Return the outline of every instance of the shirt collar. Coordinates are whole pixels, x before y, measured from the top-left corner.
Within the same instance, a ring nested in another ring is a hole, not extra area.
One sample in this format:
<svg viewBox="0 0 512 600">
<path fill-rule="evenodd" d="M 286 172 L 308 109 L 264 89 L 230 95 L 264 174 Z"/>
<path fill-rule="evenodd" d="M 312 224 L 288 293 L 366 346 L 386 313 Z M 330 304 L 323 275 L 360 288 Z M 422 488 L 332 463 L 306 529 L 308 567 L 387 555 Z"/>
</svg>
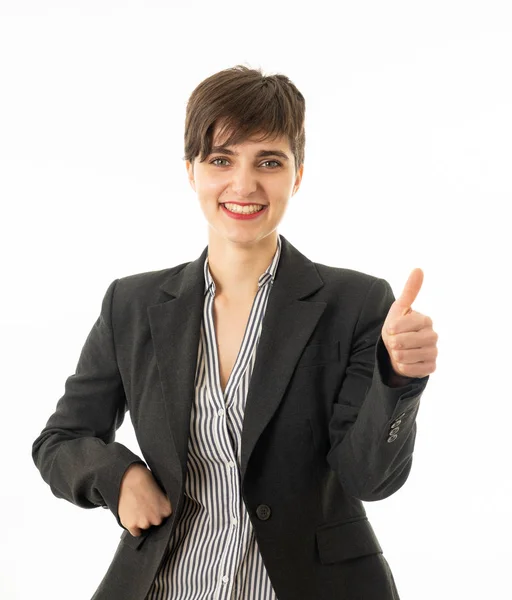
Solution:
<svg viewBox="0 0 512 600">
<path fill-rule="evenodd" d="M 273 258 L 264 273 L 259 277 L 258 284 L 258 290 L 260 288 L 269 282 L 273 283 L 275 278 L 281 252 L 281 243 L 280 234 L 277 237 L 277 248 Z M 215 283 L 210 272 L 208 262 L 208 256 L 207 254 L 204 264 L 205 287 L 204 294 L 206 294 L 209 290 L 213 298 L 215 296 L 216 290 Z"/>
</svg>

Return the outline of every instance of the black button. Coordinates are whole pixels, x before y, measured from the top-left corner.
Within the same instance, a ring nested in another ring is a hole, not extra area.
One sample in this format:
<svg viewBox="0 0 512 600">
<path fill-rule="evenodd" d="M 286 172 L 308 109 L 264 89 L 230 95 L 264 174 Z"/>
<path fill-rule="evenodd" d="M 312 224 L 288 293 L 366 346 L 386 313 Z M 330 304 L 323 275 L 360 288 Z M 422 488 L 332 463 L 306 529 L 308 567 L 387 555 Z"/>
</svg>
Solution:
<svg viewBox="0 0 512 600">
<path fill-rule="evenodd" d="M 391 435 L 387 440 L 388 443 L 390 443 L 396 440 L 398 436 L 396 435 Z"/>
<path fill-rule="evenodd" d="M 391 428 L 397 427 L 397 426 L 401 424 L 402 421 L 399 419 L 398 419 L 393 423 L 391 424 Z"/>
<path fill-rule="evenodd" d="M 393 435 L 398 433 L 399 429 L 399 427 L 397 427 L 393 428 L 390 432 L 390 435 Z"/>
<path fill-rule="evenodd" d="M 262 504 L 257 507 L 256 512 L 257 515 L 260 520 L 265 520 L 269 519 L 271 514 L 271 510 L 269 506 Z"/>
</svg>

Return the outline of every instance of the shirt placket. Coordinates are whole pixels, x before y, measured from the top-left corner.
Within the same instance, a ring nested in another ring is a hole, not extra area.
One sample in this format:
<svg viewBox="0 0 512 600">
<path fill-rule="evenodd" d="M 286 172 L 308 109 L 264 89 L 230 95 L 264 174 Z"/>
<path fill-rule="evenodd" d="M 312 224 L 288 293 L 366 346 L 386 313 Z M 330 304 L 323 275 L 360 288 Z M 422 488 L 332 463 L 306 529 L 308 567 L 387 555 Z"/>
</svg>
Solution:
<svg viewBox="0 0 512 600">
<path fill-rule="evenodd" d="M 222 525 L 225 535 L 226 543 L 219 563 L 218 572 L 219 581 L 214 596 L 214 600 L 228 600 L 231 596 L 235 583 L 234 579 L 237 565 L 233 557 L 238 556 L 238 550 L 240 533 L 239 508 L 239 500 L 240 494 L 237 468 L 236 449 L 231 442 L 228 427 L 228 420 L 229 416 L 220 384 L 219 371 L 218 367 L 219 363 L 215 332 L 213 326 L 207 331 L 207 342 L 214 359 L 214 364 L 218 366 L 209 386 L 213 396 L 210 400 L 214 403 L 217 417 L 216 438 L 215 442 L 219 457 L 219 462 L 224 463 L 227 472 L 226 477 L 227 481 L 229 514 L 225 517 L 226 521 Z M 213 324 L 213 304 L 209 303 L 209 322 Z M 236 362 L 240 361 L 238 356 Z M 231 561 L 227 560 L 231 557 Z"/>
</svg>

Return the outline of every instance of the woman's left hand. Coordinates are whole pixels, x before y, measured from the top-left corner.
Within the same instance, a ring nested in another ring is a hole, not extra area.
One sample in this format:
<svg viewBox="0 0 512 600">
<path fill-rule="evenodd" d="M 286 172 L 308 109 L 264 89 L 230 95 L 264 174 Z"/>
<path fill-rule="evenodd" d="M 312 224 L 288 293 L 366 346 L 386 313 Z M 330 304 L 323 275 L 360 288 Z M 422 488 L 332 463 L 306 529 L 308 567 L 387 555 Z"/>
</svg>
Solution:
<svg viewBox="0 0 512 600">
<path fill-rule="evenodd" d="M 438 334 L 433 330 L 431 318 L 412 309 L 412 304 L 416 298 L 422 286 L 424 275 L 422 269 L 416 268 L 411 273 L 400 296 L 390 307 L 381 332 L 382 338 L 388 352 L 393 370 L 396 374 L 404 377 L 421 378 L 431 374 L 436 370 L 437 346 Z"/>
</svg>

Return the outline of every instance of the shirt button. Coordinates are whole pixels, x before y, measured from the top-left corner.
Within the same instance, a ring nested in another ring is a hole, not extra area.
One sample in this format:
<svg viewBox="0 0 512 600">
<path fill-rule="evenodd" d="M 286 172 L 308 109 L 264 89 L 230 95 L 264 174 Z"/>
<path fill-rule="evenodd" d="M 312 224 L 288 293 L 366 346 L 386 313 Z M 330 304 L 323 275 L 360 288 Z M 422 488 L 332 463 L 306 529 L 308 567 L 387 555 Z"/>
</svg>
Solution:
<svg viewBox="0 0 512 600">
<path fill-rule="evenodd" d="M 235 464 L 233 461 L 231 461 L 228 463 L 228 467 L 233 468 L 234 468 Z"/>
<path fill-rule="evenodd" d="M 222 409 L 220 409 L 217 414 L 219 415 L 217 416 L 223 416 L 224 414 L 224 410 Z"/>
<path fill-rule="evenodd" d="M 237 526 L 238 522 L 236 519 L 232 519 L 232 526 L 235 527 Z"/>
<path fill-rule="evenodd" d="M 228 576 L 224 576 L 222 579 L 222 580 L 224 584 L 228 583 L 229 579 L 229 577 Z"/>
</svg>

